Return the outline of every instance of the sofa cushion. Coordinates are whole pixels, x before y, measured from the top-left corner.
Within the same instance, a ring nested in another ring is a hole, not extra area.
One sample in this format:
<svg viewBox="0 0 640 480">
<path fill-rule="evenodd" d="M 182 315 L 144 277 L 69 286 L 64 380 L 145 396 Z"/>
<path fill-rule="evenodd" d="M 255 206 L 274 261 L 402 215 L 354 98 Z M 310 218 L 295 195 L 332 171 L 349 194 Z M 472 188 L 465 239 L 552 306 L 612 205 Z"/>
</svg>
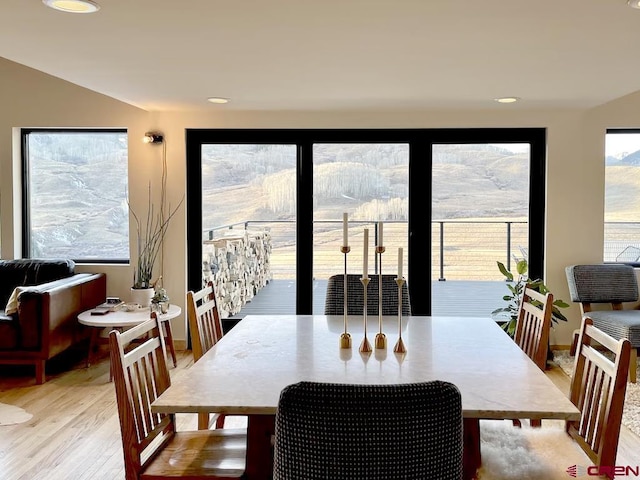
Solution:
<svg viewBox="0 0 640 480">
<path fill-rule="evenodd" d="M 58 260 L 32 260 L 35 268 L 35 276 L 32 283 L 27 283 L 27 285 L 38 285 L 69 277 L 74 275 L 75 268 L 75 264 L 72 260 L 66 259 L 62 259 Z"/>
<path fill-rule="evenodd" d="M 15 315 L 7 315 L 4 310 L 0 310 L 0 350 L 8 350 L 17 348 L 19 344 L 19 324 Z"/>
<path fill-rule="evenodd" d="M 595 327 L 603 331 L 617 340 L 625 338 L 629 340 L 632 347 L 640 347 L 640 310 L 599 310 L 587 312 L 585 315 L 592 319 Z"/>
<path fill-rule="evenodd" d="M 24 285 L 26 281 L 26 271 L 17 265 L 5 260 L 0 260 L 0 308 L 4 308 L 15 287 L 19 285 Z"/>
<path fill-rule="evenodd" d="M 0 260 L 0 309 L 5 306 L 13 291 L 18 286 L 32 286 L 68 277 L 74 274 L 75 265 L 72 260 L 62 259 L 49 260 L 41 259 L 16 259 L 12 260 Z"/>
</svg>

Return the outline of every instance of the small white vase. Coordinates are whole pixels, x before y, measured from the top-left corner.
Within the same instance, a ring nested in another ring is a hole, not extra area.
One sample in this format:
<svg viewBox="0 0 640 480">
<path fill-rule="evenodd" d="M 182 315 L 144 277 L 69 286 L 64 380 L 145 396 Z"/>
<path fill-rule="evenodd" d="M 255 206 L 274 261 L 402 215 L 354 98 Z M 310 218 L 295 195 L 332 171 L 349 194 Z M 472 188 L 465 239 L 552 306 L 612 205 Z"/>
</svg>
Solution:
<svg viewBox="0 0 640 480">
<path fill-rule="evenodd" d="M 150 287 L 150 288 L 139 289 L 131 288 L 131 302 L 139 304 L 143 307 L 149 307 L 154 294 L 154 288 Z"/>
</svg>

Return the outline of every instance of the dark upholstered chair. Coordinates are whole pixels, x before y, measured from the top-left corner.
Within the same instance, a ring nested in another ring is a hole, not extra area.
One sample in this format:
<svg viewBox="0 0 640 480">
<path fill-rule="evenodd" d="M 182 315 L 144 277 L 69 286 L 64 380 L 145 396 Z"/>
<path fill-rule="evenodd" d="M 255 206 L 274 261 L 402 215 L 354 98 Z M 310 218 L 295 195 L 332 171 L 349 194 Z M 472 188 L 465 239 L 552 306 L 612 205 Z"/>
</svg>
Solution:
<svg viewBox="0 0 640 480">
<path fill-rule="evenodd" d="M 328 280 L 325 302 L 325 315 L 342 315 L 344 311 L 344 274 L 332 275 Z M 364 292 L 362 283 L 360 282 L 361 274 L 347 274 L 348 297 L 347 305 L 348 315 L 363 315 Z M 382 311 L 383 315 L 398 315 L 398 288 L 395 275 L 382 275 Z M 379 299 L 378 300 L 379 280 L 378 275 L 371 275 L 367 290 L 368 315 L 378 315 Z M 405 282 L 402 288 L 402 315 L 412 315 L 407 283 Z"/>
<path fill-rule="evenodd" d="M 462 412 L 460 391 L 453 384 L 439 381 L 393 385 L 360 385 L 302 382 L 288 386 L 281 393 L 276 418 L 274 466 L 274 480 L 365 479 L 369 480 L 414 479 L 458 480 L 462 478 Z"/>
<path fill-rule="evenodd" d="M 628 339 L 631 344 L 631 358 L 629 372 L 629 380 L 635 383 L 637 374 L 637 349 L 640 345 L 640 310 L 628 309 L 623 309 L 622 302 L 637 302 L 639 298 L 638 284 L 634 268 L 628 265 L 618 264 L 595 264 L 593 265 L 574 265 L 566 268 L 566 272 L 571 299 L 575 302 L 580 302 L 582 316 L 591 318 L 594 326 L 617 340 L 622 339 Z M 606 304 L 610 304 L 613 310 L 592 310 L 592 304 Z M 571 349 L 574 353 L 578 334 L 574 334 L 574 343 Z"/>
</svg>

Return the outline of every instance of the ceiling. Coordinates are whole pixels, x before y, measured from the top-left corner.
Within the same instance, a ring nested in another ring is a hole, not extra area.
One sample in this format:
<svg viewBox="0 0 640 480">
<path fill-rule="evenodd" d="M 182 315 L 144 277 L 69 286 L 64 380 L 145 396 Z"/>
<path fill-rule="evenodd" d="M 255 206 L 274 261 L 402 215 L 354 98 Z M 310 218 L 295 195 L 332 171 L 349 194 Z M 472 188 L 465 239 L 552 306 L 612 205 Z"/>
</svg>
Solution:
<svg viewBox="0 0 640 480">
<path fill-rule="evenodd" d="M 0 56 L 151 111 L 198 110 L 320 110 L 589 108 L 640 90 L 640 10 L 630 9 L 625 0 L 366 0 L 97 0 L 102 8 L 95 14 L 69 14 L 46 8 L 40 0 L 0 0 Z M 502 96 L 522 97 L 517 104 L 499 105 L 492 99 Z M 205 100 L 212 95 L 231 98 L 227 105 L 212 105 Z"/>
</svg>

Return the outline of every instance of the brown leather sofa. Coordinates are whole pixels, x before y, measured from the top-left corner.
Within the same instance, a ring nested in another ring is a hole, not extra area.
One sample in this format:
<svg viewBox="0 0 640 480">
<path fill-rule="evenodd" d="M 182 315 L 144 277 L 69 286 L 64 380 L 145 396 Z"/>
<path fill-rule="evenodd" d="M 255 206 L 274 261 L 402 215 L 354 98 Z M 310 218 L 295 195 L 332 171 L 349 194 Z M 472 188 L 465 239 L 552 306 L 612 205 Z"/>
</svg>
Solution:
<svg viewBox="0 0 640 480">
<path fill-rule="evenodd" d="M 36 383 L 41 384 L 45 382 L 45 365 L 46 361 L 77 343 L 87 339 L 90 332 L 76 320 L 78 314 L 105 301 L 106 297 L 106 278 L 105 274 L 75 273 L 75 263 L 70 260 L 15 259 L 17 260 L 0 260 L 0 364 L 31 364 L 35 365 Z M 17 295 L 12 296 L 16 287 L 24 287 Z M 10 305 L 6 305 L 10 299 L 14 300 Z M 14 306 L 18 309 L 12 312 Z"/>
</svg>

